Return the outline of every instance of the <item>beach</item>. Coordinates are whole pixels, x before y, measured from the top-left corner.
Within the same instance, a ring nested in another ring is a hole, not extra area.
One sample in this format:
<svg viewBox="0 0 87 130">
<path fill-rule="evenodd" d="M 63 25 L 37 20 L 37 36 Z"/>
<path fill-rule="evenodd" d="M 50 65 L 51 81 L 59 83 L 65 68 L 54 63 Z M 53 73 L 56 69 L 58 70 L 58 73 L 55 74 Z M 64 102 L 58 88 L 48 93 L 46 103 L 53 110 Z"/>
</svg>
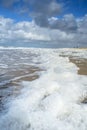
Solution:
<svg viewBox="0 0 87 130">
<path fill-rule="evenodd" d="M 37 130 L 64 130 L 66 125 L 66 130 L 85 130 L 87 126 L 87 115 L 86 117 L 87 109 L 87 54 L 87 49 L 68 49 L 70 48 L 62 49 L 54 49 L 28 48 L 30 49 L 24 48 L 2 48 L 0 51 L 1 60 L 0 58 L 0 130 Z"/>
</svg>

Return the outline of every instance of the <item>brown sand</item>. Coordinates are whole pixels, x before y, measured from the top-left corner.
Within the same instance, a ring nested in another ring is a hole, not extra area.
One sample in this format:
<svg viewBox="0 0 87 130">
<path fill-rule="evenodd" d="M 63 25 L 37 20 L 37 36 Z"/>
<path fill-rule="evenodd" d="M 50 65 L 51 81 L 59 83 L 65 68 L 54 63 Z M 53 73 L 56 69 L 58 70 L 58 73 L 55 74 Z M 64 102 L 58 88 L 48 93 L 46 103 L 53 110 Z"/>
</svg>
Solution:
<svg viewBox="0 0 87 130">
<path fill-rule="evenodd" d="M 83 75 L 87 75 L 87 59 L 85 59 L 74 57 L 70 58 L 72 57 L 69 57 L 70 62 L 75 63 L 73 64 L 77 64 L 75 65 L 79 68 L 78 73 L 78 74 Z M 76 50 L 81 51 L 79 50 L 83 51 L 81 50 L 87 50 L 87 48 L 77 48 L 73 50 Z"/>
<path fill-rule="evenodd" d="M 73 56 L 75 57 L 71 56 L 67 55 L 69 56 L 63 55 L 59 55 L 63 57 L 68 57 L 70 61 L 71 62 L 75 64 L 79 69 L 78 70 L 78 74 L 81 75 L 87 75 L 87 59 L 85 59 L 77 57 Z M 69 50 L 76 50 L 74 51 L 78 50 L 77 51 L 87 50 L 87 48 L 73 48 Z"/>
<path fill-rule="evenodd" d="M 64 57 L 69 57 L 70 62 L 74 63 L 79 69 L 78 70 L 78 74 L 81 75 L 87 75 L 87 59 L 86 59 L 75 57 L 68 56 L 60 55 Z M 85 104 L 87 104 L 87 95 L 86 94 L 82 97 L 81 98 L 80 103 Z M 75 50 L 80 50 L 78 51 L 83 50 L 87 50 L 87 48 L 80 48 L 76 49 L 72 49 Z"/>
<path fill-rule="evenodd" d="M 69 62 L 75 63 L 73 64 L 77 64 L 75 65 L 79 68 L 78 73 L 78 74 L 83 75 L 87 75 L 87 59 L 81 59 L 73 57 L 68 59 L 71 61 Z M 81 98 L 80 103 L 85 104 L 87 104 L 87 95 L 86 94 Z"/>
<path fill-rule="evenodd" d="M 71 62 L 75 64 L 76 64 L 76 65 L 79 69 L 78 70 L 78 74 L 81 75 L 87 75 L 87 59 L 81 59 L 73 57 L 71 57 L 73 58 L 69 57 L 70 62 Z"/>
<path fill-rule="evenodd" d="M 9 82 L 1 86 L 0 87 L 0 106 L 2 101 L 2 100 L 7 98 L 8 97 L 14 96 L 12 97 L 14 97 L 19 95 L 20 93 L 21 88 L 25 87 L 26 86 L 22 86 L 20 82 L 23 81 L 32 81 L 39 78 L 39 73 L 37 72 L 44 71 L 43 69 L 42 71 L 42 69 L 38 67 L 32 66 L 31 67 L 29 66 L 30 67 L 23 70 L 16 70 L 18 71 L 14 70 L 16 71 L 7 72 L 5 76 L 6 76 L 5 79 L 8 78 L 6 79 L 11 79 L 9 78 L 13 79 Z M 10 90 L 11 89 L 11 91 L 7 91 Z"/>
<path fill-rule="evenodd" d="M 2 86 L 0 86 L 0 103 L 2 99 L 8 97 L 12 95 L 12 96 L 16 96 L 19 95 L 20 91 L 23 86 L 20 85 L 20 81 L 32 81 L 39 78 L 39 76 L 38 72 L 41 71 L 45 71 L 39 68 L 40 67 L 28 66 L 30 67 L 23 70 L 13 71 L 7 73 L 7 76 L 12 78 L 16 78 L 17 76 L 17 79 L 16 80 L 12 80 L 11 82 L 6 84 Z M 87 75 L 87 59 L 83 59 L 75 57 L 60 55 L 63 57 L 69 57 L 70 62 L 74 63 L 79 69 L 78 72 L 79 75 Z M 87 97 L 84 97 L 81 101 L 81 103 L 87 103 Z M 6 91 L 6 89 L 11 88 L 9 87 L 14 88 L 10 91 Z M 83 51 L 85 49 L 86 51 L 86 48 L 83 48 Z M 79 51 L 82 50 L 82 49 L 78 49 Z"/>
</svg>

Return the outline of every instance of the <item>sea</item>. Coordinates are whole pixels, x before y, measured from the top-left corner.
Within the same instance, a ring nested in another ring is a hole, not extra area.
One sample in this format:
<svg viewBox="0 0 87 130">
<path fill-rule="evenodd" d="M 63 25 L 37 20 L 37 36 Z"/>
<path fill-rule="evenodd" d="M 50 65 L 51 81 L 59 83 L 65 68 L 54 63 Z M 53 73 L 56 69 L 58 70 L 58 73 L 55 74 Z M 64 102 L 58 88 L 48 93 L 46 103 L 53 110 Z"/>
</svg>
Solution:
<svg viewBox="0 0 87 130">
<path fill-rule="evenodd" d="M 50 48 L 39 48 L 9 47 L 0 47 L 0 130 L 87 130 L 87 75 L 82 75 L 78 74 L 78 70 L 80 69 L 77 65 L 71 62 L 69 58 L 72 57 L 86 61 L 87 61 L 87 50 L 85 49 L 80 49 L 58 48 L 54 49 Z"/>
</svg>

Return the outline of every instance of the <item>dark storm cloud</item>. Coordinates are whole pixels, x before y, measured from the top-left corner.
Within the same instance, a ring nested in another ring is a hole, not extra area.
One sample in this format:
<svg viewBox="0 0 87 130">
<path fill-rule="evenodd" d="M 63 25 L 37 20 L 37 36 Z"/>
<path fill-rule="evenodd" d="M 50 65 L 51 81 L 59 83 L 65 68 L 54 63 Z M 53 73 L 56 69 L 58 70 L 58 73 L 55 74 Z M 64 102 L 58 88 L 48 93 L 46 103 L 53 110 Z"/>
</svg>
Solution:
<svg viewBox="0 0 87 130">
<path fill-rule="evenodd" d="M 55 0 L 7 0 L 9 1 L 5 0 L 1 0 L 1 4 L 6 7 L 9 8 L 13 8 L 11 9 L 15 8 L 18 12 L 19 13 L 26 13 L 30 15 L 38 26 L 43 27 L 47 27 L 53 29 L 57 29 L 68 32 L 73 32 L 77 30 L 77 26 L 74 16 L 70 15 L 67 15 L 62 18 L 63 19 L 58 19 L 51 22 L 49 20 L 50 18 L 55 17 L 61 14 L 61 13 L 63 9 L 63 5 L 64 5 L 61 1 L 61 0 L 58 2 Z"/>
</svg>

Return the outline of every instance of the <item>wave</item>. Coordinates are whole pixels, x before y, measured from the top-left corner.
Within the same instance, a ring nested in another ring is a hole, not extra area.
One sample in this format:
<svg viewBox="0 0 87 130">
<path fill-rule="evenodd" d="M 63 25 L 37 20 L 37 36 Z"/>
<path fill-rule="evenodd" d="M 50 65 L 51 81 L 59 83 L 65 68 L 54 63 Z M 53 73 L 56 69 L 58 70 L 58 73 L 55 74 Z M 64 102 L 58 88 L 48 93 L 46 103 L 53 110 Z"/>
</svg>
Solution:
<svg viewBox="0 0 87 130">
<path fill-rule="evenodd" d="M 33 53 L 39 55 L 33 59 L 35 65 L 38 61 L 39 62 L 38 66 L 45 69 L 46 70 L 42 72 L 39 78 L 35 80 L 30 82 L 26 81 L 21 81 L 22 86 L 26 86 L 21 90 L 21 94 L 19 96 L 12 100 L 8 103 L 9 107 L 8 111 L 7 112 L 2 114 L 0 118 L 0 130 L 52 130 L 85 130 L 87 127 L 87 106 L 85 103 L 85 105 L 81 102 L 84 98 L 86 96 L 87 88 L 87 81 L 86 76 L 82 76 L 77 74 L 78 68 L 72 63 L 68 61 L 70 60 L 66 57 L 61 57 L 60 54 L 68 54 L 79 56 L 79 55 L 83 57 L 84 55 L 87 59 L 86 55 L 86 51 L 82 51 L 82 53 L 77 51 L 77 53 L 73 53 L 73 51 L 65 50 L 41 49 L 33 49 Z M 27 50 L 32 52 L 32 49 Z M 26 54 L 27 52 L 26 51 L 24 50 Z"/>
</svg>

